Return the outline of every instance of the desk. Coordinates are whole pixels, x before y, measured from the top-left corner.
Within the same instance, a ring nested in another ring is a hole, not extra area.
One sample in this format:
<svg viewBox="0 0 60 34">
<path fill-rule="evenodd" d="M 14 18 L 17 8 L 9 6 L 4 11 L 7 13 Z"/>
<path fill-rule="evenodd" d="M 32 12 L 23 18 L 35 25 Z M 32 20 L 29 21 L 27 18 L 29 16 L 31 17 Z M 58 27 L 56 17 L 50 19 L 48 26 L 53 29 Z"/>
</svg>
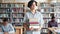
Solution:
<svg viewBox="0 0 60 34">
<path fill-rule="evenodd" d="M 60 28 L 47 28 L 50 30 L 55 34 L 59 33 L 58 32 L 59 29 L 60 32 Z"/>
<path fill-rule="evenodd" d="M 23 34 L 23 26 L 15 26 L 16 31 L 15 34 Z"/>
<path fill-rule="evenodd" d="M 15 34 L 23 34 L 23 26 L 14 26 L 14 27 L 16 30 Z M 0 31 L 0 34 L 2 34 L 4 33 Z M 1 29 L 0 28 L 0 30 L 1 30 Z"/>
</svg>

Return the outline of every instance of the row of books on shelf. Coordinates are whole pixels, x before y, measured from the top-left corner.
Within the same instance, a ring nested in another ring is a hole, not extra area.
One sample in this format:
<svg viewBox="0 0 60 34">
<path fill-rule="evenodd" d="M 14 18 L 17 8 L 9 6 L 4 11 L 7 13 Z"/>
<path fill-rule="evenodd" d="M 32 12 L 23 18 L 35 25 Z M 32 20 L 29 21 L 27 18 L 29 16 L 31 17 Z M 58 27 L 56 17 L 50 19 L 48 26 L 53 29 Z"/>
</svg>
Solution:
<svg viewBox="0 0 60 34">
<path fill-rule="evenodd" d="M 54 8 L 48 7 L 50 8 L 41 8 L 41 12 L 54 12 Z M 39 11 L 39 8 L 38 9 Z"/>
<path fill-rule="evenodd" d="M 10 20 L 12 19 L 8 19 L 8 21 L 11 21 L 13 23 L 22 23 L 23 21 L 23 19 L 19 19 L 18 18 L 14 19 Z M 2 19 L 0 19 L 0 22 L 2 22 Z"/>
<path fill-rule="evenodd" d="M 54 13 L 42 13 L 44 18 L 51 18 L 51 16 L 55 16 L 56 18 L 60 18 L 60 13 L 58 12 L 59 13 L 54 12 L 56 13 L 52 12 Z"/>
<path fill-rule="evenodd" d="M 23 22 L 23 19 L 19 18 L 12 19 L 12 22 L 15 23 L 19 23 Z"/>
<path fill-rule="evenodd" d="M 8 14 L 0 14 L 0 17 L 5 17 L 9 18 L 11 16 Z"/>
<path fill-rule="evenodd" d="M 44 11 L 49 12 L 59 12 L 60 10 L 60 4 L 59 6 L 60 3 L 56 2 L 58 3 L 52 3 L 54 4 L 48 3 L 40 3 L 40 6 L 39 6 L 42 10 L 42 12 L 46 12 Z"/>
<path fill-rule="evenodd" d="M 12 15 L 10 16 L 17 17 L 24 17 L 24 14 L 18 13 L 12 13 Z M 51 14 L 43 14 L 44 19 L 48 19 L 46 18 L 50 19 L 52 17 L 50 16 L 54 16 Z M 0 13 L 0 17 L 4 17 L 2 16 L 6 17 L 9 17 L 10 15 L 10 13 Z M 56 18 L 60 18 L 59 16 L 60 16 L 59 12 L 56 16 Z"/>
<path fill-rule="evenodd" d="M 2 8 L 11 7 L 18 7 L 16 8 L 20 7 L 23 7 L 23 4 L 11 4 L 7 3 L 9 4 L 4 4 L 0 3 L 0 7 Z"/>
<path fill-rule="evenodd" d="M 44 19 L 44 23 L 47 23 L 52 20 L 50 19 Z M 56 23 L 60 23 L 60 18 L 59 18 L 55 20 L 58 22 Z"/>
<path fill-rule="evenodd" d="M 0 13 L 12 13 L 10 12 L 15 13 L 25 13 L 23 11 L 25 10 L 22 8 L 13 8 L 9 9 L 11 8 L 6 9 L 2 8 L 4 9 L 0 9 Z"/>
<path fill-rule="evenodd" d="M 12 11 L 9 9 L 0 9 L 0 13 L 10 13 Z"/>
<path fill-rule="evenodd" d="M 60 12 L 60 7 L 56 8 L 58 7 L 53 7 L 55 8 L 47 8 L 41 9 L 41 12 L 48 13 L 59 12 Z M 40 10 L 39 8 L 38 10 Z"/>
<path fill-rule="evenodd" d="M 20 0 L 1 0 L 3 4 L 4 3 L 22 3 L 23 2 L 24 3 L 29 1 L 31 0 L 26 1 L 28 0 L 22 0 L 24 1 Z"/>
<path fill-rule="evenodd" d="M 42 8 L 49 7 L 50 7 L 50 4 L 48 3 L 40 3 L 40 5 Z"/>
<path fill-rule="evenodd" d="M 22 8 L 13 8 L 12 10 L 13 14 L 14 12 L 17 13 L 25 13 L 23 11 L 25 10 Z"/>
<path fill-rule="evenodd" d="M 23 18 L 23 14 L 12 14 L 11 16 L 14 18 Z M 5 17 L 9 18 L 10 16 L 10 14 L 0 14 L 0 17 Z"/>
<path fill-rule="evenodd" d="M 47 18 L 51 18 L 51 16 L 54 16 L 54 13 L 42 13 L 43 15 L 43 17 Z"/>
</svg>

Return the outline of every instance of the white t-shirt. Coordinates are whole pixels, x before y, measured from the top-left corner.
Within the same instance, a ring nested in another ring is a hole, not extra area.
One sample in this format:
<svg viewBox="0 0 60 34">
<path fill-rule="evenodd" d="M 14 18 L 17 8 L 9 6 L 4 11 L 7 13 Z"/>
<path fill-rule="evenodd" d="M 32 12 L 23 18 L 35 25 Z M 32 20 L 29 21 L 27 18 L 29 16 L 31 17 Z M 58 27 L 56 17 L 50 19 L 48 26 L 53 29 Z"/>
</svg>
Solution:
<svg viewBox="0 0 60 34">
<path fill-rule="evenodd" d="M 15 31 L 14 30 L 14 26 L 13 28 L 12 24 L 9 23 L 5 26 L 2 25 L 2 28 L 3 32 L 14 33 Z"/>
</svg>

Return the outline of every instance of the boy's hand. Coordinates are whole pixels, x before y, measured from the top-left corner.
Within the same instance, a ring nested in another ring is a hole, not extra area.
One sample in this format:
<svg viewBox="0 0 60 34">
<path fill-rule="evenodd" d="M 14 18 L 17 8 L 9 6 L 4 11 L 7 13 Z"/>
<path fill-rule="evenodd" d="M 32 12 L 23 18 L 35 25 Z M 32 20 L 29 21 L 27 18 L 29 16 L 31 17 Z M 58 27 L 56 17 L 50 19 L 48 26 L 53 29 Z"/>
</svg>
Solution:
<svg viewBox="0 0 60 34">
<path fill-rule="evenodd" d="M 4 32 L 4 34 L 10 34 L 8 32 Z"/>
</svg>

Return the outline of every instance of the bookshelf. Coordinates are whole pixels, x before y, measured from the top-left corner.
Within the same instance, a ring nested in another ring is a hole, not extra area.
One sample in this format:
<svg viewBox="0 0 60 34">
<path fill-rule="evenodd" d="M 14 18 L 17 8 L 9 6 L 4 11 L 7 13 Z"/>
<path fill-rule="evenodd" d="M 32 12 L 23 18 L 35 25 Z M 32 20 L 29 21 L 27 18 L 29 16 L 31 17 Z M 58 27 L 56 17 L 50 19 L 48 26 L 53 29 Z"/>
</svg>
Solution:
<svg viewBox="0 0 60 34">
<path fill-rule="evenodd" d="M 0 3 L 12 3 L 16 0 L 0 0 Z"/>
<path fill-rule="evenodd" d="M 51 16 L 55 16 L 56 17 L 56 20 L 58 22 L 58 27 L 60 28 L 59 25 L 60 25 L 60 2 L 57 2 L 57 3 L 45 3 L 45 2 L 44 3 L 40 3 L 39 7 L 42 9 L 41 12 L 43 15 L 44 22 L 45 24 L 44 24 L 44 28 L 48 28 L 48 21 L 50 21 L 51 20 Z M 44 32 L 47 33 L 43 30 Z M 39 11 L 40 9 L 38 9 Z M 47 31 L 47 30 L 46 30 Z M 48 33 L 48 32 L 47 32 Z"/>
<path fill-rule="evenodd" d="M 57 22 L 60 23 L 60 4 L 59 6 L 60 2 L 56 2 L 58 3 L 55 3 L 54 10 L 56 12 Z"/>
<path fill-rule="evenodd" d="M 39 7 L 43 10 L 37 9 L 40 10 L 43 16 L 44 22 L 43 29 L 45 29 L 41 31 L 44 33 L 48 33 L 48 28 L 47 30 L 48 26 L 48 22 L 51 20 L 51 16 L 55 16 L 56 12 L 55 14 L 54 8 L 54 4 L 43 2 L 45 3 L 40 3 Z"/>
<path fill-rule="evenodd" d="M 57 21 L 59 25 L 60 21 L 60 3 L 59 2 L 55 3 L 40 3 L 41 10 L 42 9 L 44 10 L 41 12 L 43 15 L 45 25 L 47 23 L 48 25 L 48 21 L 52 20 L 51 19 L 51 16 L 55 16 L 56 17 L 56 21 Z"/>
<path fill-rule="evenodd" d="M 8 18 L 11 23 L 22 23 L 23 21 L 25 10 L 24 6 L 25 8 L 25 3 L 0 3 L 0 18 L 4 17 Z"/>
<path fill-rule="evenodd" d="M 44 23 L 48 23 L 49 19 L 50 21 L 51 16 L 55 16 L 54 9 L 54 5 L 49 3 L 43 2 L 45 3 L 40 3 L 40 5 L 38 6 L 40 6 L 42 10 L 39 9 L 43 15 L 44 21 Z"/>
</svg>

